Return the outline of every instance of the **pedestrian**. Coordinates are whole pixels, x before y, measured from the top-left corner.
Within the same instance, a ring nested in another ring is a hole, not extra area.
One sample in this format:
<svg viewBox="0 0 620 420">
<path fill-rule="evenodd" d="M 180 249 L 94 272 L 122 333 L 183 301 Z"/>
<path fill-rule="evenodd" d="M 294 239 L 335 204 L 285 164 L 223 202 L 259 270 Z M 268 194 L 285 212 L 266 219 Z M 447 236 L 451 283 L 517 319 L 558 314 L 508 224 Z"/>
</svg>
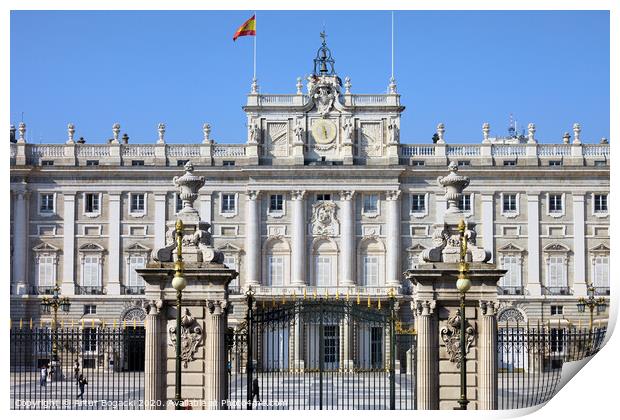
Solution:
<svg viewBox="0 0 620 420">
<path fill-rule="evenodd" d="M 78 359 L 75 359 L 74 366 L 74 378 L 76 381 L 77 382 L 79 377 L 80 367 L 80 365 Z"/>
<path fill-rule="evenodd" d="M 254 378 L 252 382 L 252 394 L 251 403 L 253 403 L 254 399 L 254 397 L 256 397 L 258 402 L 261 402 L 259 392 L 259 383 L 258 378 Z"/>
<path fill-rule="evenodd" d="M 88 383 L 86 379 L 83 375 L 84 374 L 80 374 L 78 380 L 78 384 L 80 392 L 77 398 L 82 399 L 83 401 L 83 396 L 85 388 L 85 384 L 86 386 Z"/>
<path fill-rule="evenodd" d="M 40 386 L 44 387 L 45 385 L 46 387 L 48 373 L 47 364 L 44 364 L 40 372 Z"/>
<path fill-rule="evenodd" d="M 231 375 L 232 370 L 232 366 L 231 361 L 228 361 L 227 364 L 227 369 L 228 375 Z"/>
</svg>

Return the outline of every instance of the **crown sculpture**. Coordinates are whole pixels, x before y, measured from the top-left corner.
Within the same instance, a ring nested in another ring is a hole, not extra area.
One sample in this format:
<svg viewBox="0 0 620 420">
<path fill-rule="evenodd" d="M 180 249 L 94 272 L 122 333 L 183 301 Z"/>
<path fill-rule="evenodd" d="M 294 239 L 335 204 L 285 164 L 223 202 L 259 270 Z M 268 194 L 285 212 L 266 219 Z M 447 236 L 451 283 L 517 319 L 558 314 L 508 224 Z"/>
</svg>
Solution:
<svg viewBox="0 0 620 420">
<path fill-rule="evenodd" d="M 420 263 L 442 262 L 451 263 L 458 263 L 460 259 L 460 236 L 458 230 L 458 223 L 467 217 L 457 205 L 463 194 L 463 190 L 469 185 L 470 181 L 468 177 L 458 174 L 458 166 L 453 160 L 448 167 L 450 173 L 444 177 L 438 177 L 437 183 L 445 189 L 445 198 L 449 206 L 444 215 L 443 223 L 435 224 L 432 239 L 432 247 L 423 251 L 420 256 Z M 467 249 L 466 262 L 489 262 L 492 253 L 476 245 L 475 223 L 465 221 L 465 237 L 467 241 Z"/>
<path fill-rule="evenodd" d="M 185 172 L 182 176 L 173 178 L 173 183 L 178 189 L 182 204 L 182 208 L 178 214 L 178 219 L 183 222 L 183 236 L 182 240 L 184 261 L 191 263 L 223 263 L 223 254 L 213 248 L 211 243 L 210 224 L 201 220 L 198 212 L 193 206 L 194 201 L 198 198 L 198 191 L 205 183 L 204 177 L 193 174 L 194 168 L 190 161 L 184 165 Z M 176 231 L 175 227 L 176 221 L 171 221 L 167 223 L 166 240 L 166 246 L 153 251 L 152 257 L 155 261 L 163 263 L 173 261 L 174 250 L 176 249 Z"/>
</svg>

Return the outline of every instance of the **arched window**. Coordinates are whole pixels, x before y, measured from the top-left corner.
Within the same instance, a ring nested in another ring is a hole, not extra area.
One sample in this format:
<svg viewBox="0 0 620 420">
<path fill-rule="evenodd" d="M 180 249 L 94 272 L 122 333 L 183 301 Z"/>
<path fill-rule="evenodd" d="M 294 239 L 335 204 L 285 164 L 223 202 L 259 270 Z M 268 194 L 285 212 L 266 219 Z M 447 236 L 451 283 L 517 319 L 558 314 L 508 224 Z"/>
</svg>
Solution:
<svg viewBox="0 0 620 420">
<path fill-rule="evenodd" d="M 326 239 L 321 239 L 313 245 L 313 257 L 314 285 L 320 287 L 337 286 L 337 255 L 338 251 L 336 245 L 333 241 Z"/>
<path fill-rule="evenodd" d="M 267 241 L 264 254 L 266 259 L 264 266 L 264 272 L 263 276 L 265 285 L 270 286 L 284 286 L 290 284 L 290 247 L 287 241 L 282 238 L 272 238 Z"/>
<path fill-rule="evenodd" d="M 358 251 L 360 266 L 358 272 L 360 274 L 359 285 L 370 287 L 377 286 L 383 286 L 385 283 L 385 248 L 378 238 L 366 238 L 361 241 Z"/>
</svg>

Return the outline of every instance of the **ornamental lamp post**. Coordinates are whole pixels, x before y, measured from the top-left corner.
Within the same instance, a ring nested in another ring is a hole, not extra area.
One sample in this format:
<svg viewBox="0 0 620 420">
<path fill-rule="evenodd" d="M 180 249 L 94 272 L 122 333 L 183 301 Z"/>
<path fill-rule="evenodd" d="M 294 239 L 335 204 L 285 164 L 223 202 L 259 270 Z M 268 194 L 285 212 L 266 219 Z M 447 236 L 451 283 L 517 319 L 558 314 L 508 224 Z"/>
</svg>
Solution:
<svg viewBox="0 0 620 420">
<path fill-rule="evenodd" d="M 589 320 L 588 347 L 590 347 L 590 352 L 592 349 L 592 335 L 594 315 L 595 308 L 597 315 L 605 311 L 607 307 L 607 303 L 605 298 L 601 297 L 597 299 L 595 296 L 595 288 L 591 285 L 588 289 L 588 298 L 580 297 L 577 304 L 577 308 L 579 313 L 584 313 L 587 307 L 589 310 Z"/>
<path fill-rule="evenodd" d="M 45 297 L 41 299 L 41 308 L 43 313 L 50 313 L 50 309 L 53 310 L 53 316 L 52 325 L 53 330 L 52 341 L 52 361 L 57 362 L 58 360 L 57 332 L 58 324 L 58 309 L 60 308 L 62 312 L 69 313 L 70 305 L 70 300 L 66 297 L 61 297 L 59 293 L 60 289 L 57 284 L 54 289 L 53 295 L 51 298 Z"/>
<path fill-rule="evenodd" d="M 177 260 L 175 264 L 175 275 L 172 281 L 172 285 L 176 291 L 176 305 L 177 309 L 176 318 L 176 360 L 175 383 L 175 409 L 178 410 L 182 409 L 181 384 L 181 318 L 182 292 L 187 285 L 187 281 L 183 275 L 183 269 L 184 267 L 182 255 L 183 221 L 178 219 L 175 225 L 177 245 Z"/>
<path fill-rule="evenodd" d="M 460 252 L 459 273 L 458 278 L 456 283 L 456 287 L 460 294 L 460 338 L 459 342 L 460 346 L 460 397 L 458 402 L 460 410 L 467 410 L 467 406 L 469 402 L 466 395 L 467 389 L 466 362 L 466 344 L 465 331 L 466 327 L 465 312 L 465 296 L 467 292 L 471 287 L 471 280 L 467 277 L 468 265 L 466 262 L 467 242 L 465 235 L 466 224 L 462 218 L 457 227 L 460 238 Z"/>
</svg>

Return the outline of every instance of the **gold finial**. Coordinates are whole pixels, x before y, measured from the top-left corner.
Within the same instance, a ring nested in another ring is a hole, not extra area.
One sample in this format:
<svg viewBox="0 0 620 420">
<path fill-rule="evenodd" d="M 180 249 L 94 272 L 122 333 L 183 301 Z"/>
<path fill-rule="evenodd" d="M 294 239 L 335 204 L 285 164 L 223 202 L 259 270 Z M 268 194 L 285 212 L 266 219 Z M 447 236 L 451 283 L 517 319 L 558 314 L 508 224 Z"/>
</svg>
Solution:
<svg viewBox="0 0 620 420">
<path fill-rule="evenodd" d="M 313 299 L 316 300 L 317 298 L 317 294 L 316 287 L 313 291 Z"/>
<path fill-rule="evenodd" d="M 395 297 L 395 293 L 394 288 L 390 288 L 388 294 L 390 298 L 394 298 Z"/>
<path fill-rule="evenodd" d="M 263 300 L 261 301 L 262 309 L 265 310 L 265 300 Z"/>
<path fill-rule="evenodd" d="M 349 290 L 347 290 L 346 293 L 346 302 L 349 302 Z"/>
<path fill-rule="evenodd" d="M 102 329 L 105 329 L 106 323 L 105 324 L 105 319 L 102 319 Z"/>
<path fill-rule="evenodd" d="M 135 331 L 136 327 L 136 320 L 134 317 L 133 322 L 133 328 Z"/>
<path fill-rule="evenodd" d="M 82 328 L 83 330 L 84 328 L 85 321 L 83 317 L 81 320 L 81 321 L 82 326 L 81 324 Z"/>
<path fill-rule="evenodd" d="M 20 318 L 19 327 L 21 330 L 23 327 L 23 322 L 22 318 Z"/>
<path fill-rule="evenodd" d="M 296 301 L 297 299 L 296 292 L 294 288 L 293 290 L 293 300 Z"/>
<path fill-rule="evenodd" d="M 307 298 L 307 290 L 305 287 L 303 290 L 303 299 L 306 300 Z"/>
<path fill-rule="evenodd" d="M 60 325 L 61 323 L 61 329 L 65 328 L 64 327 L 64 320 L 61 319 Z"/>
<path fill-rule="evenodd" d="M 367 307 L 370 308 L 371 308 L 371 302 L 370 295 L 368 295 L 367 298 Z"/>
<path fill-rule="evenodd" d="M 116 319 L 114 319 L 113 322 L 113 328 L 116 329 Z"/>
<path fill-rule="evenodd" d="M 273 294 L 272 297 L 272 307 L 275 308 L 276 304 L 275 300 L 275 296 Z"/>
<path fill-rule="evenodd" d="M 178 232 L 179 231 L 183 230 L 184 226 L 183 221 L 181 219 L 177 219 L 177 220 L 175 224 L 175 228 Z"/>
<path fill-rule="evenodd" d="M 282 298 L 282 304 L 285 304 L 286 302 L 286 293 L 284 290 Z"/>
<path fill-rule="evenodd" d="M 325 290 L 325 299 L 328 300 L 329 298 L 329 291 L 327 287 Z"/>
<path fill-rule="evenodd" d="M 457 227 L 457 228 L 460 233 L 464 233 L 465 229 L 465 223 L 464 219 L 461 219 L 458 224 Z"/>
<path fill-rule="evenodd" d="M 377 307 L 380 311 L 381 307 L 381 299 L 378 299 L 378 305 Z"/>
<path fill-rule="evenodd" d="M 30 318 L 29 327 L 32 331 L 33 328 L 33 322 L 32 318 Z"/>
<path fill-rule="evenodd" d="M 356 301 L 356 304 L 359 305 L 360 305 L 360 295 L 358 290 Z"/>
<path fill-rule="evenodd" d="M 337 300 L 339 300 L 339 291 L 337 288 L 335 298 Z"/>
</svg>

